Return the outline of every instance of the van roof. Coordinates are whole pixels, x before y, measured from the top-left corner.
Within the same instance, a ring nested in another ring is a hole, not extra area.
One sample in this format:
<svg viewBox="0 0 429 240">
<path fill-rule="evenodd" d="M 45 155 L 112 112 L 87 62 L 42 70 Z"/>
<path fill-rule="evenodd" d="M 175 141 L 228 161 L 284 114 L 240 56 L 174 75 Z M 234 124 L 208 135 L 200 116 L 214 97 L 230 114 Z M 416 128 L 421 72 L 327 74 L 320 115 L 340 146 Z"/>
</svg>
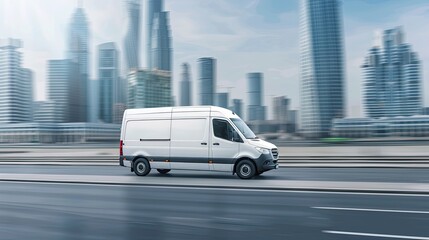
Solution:
<svg viewBox="0 0 429 240">
<path fill-rule="evenodd" d="M 151 113 L 156 113 L 177 112 L 219 112 L 226 115 L 231 115 L 232 111 L 221 107 L 213 106 L 181 106 L 177 107 L 170 107 L 150 108 L 128 109 L 124 112 L 125 115 L 129 115 Z"/>
</svg>

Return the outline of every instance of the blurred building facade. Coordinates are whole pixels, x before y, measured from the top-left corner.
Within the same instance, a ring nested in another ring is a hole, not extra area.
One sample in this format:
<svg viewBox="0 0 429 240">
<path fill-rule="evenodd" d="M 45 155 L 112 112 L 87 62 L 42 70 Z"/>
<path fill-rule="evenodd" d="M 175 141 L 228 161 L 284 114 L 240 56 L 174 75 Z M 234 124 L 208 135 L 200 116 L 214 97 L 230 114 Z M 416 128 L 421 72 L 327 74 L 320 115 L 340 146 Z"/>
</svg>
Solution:
<svg viewBox="0 0 429 240">
<path fill-rule="evenodd" d="M 341 4 L 340 0 L 300 0 L 300 42 L 301 100 L 300 116 L 301 123 L 300 125 L 303 137 L 315 138 L 329 135 L 333 118 L 339 118 L 344 117 L 345 113 L 344 88 L 345 77 L 344 70 L 343 38 Z"/>
<path fill-rule="evenodd" d="M 22 53 L 18 49 L 22 47 L 22 41 L 18 39 L 13 39 L 9 38 L 0 40 L 0 121 L 1 124 L 27 122 L 32 120 L 33 88 L 32 72 L 28 69 L 22 68 Z"/>
<path fill-rule="evenodd" d="M 192 104 L 192 84 L 191 80 L 190 67 L 188 63 L 183 63 L 182 65 L 182 69 L 180 85 L 180 100 L 179 105 L 182 106 L 191 106 Z"/>
<path fill-rule="evenodd" d="M 423 115 L 416 115 L 410 116 L 401 117 L 403 116 L 376 118 L 352 118 L 334 119 L 332 127 L 332 136 L 340 137 L 355 138 L 384 137 L 425 137 L 429 136 L 429 116 Z"/>
<path fill-rule="evenodd" d="M 199 105 L 215 105 L 216 87 L 216 59 L 208 57 L 203 58 L 198 58 L 198 64 L 199 70 L 198 68 L 199 84 L 199 94 L 200 98 L 199 101 Z"/>
<path fill-rule="evenodd" d="M 131 69 L 135 69 L 139 68 L 140 60 L 139 56 L 140 50 L 140 20 L 141 4 L 141 0 L 126 0 L 126 4 L 128 16 L 128 25 L 126 35 L 124 41 L 124 53 L 125 63 L 128 71 Z"/>
<path fill-rule="evenodd" d="M 72 89 L 76 89 L 78 87 L 74 85 L 78 83 L 75 78 L 76 74 L 77 64 L 72 62 L 67 59 L 61 59 L 59 60 L 48 60 L 48 72 L 47 95 L 48 101 L 55 102 L 57 107 L 50 109 L 55 112 L 51 114 L 48 114 L 54 118 L 54 119 L 50 121 L 65 122 L 73 122 L 73 120 L 78 121 L 78 117 L 79 113 L 77 106 L 72 103 L 78 101 L 73 95 Z M 47 106 L 39 106 L 44 109 L 43 112 L 47 111 Z"/>
<path fill-rule="evenodd" d="M 98 46 L 98 70 L 99 92 L 99 118 L 102 122 L 109 123 L 113 123 L 113 111 L 114 105 L 120 101 L 119 97 L 122 86 L 116 82 L 120 81 L 119 74 L 119 55 L 116 46 L 112 41 L 108 43 L 103 43 Z"/>
<path fill-rule="evenodd" d="M 153 71 L 141 70 L 131 70 L 128 75 L 128 95 L 127 108 L 142 108 L 165 107 L 172 105 L 172 98 L 171 75 L 169 71 L 165 71 L 157 70 Z"/>
<path fill-rule="evenodd" d="M 74 143 L 97 142 L 117 142 L 120 136 L 120 129 L 121 125 L 115 124 L 82 123 L 57 123 L 35 122 L 31 122 L 27 123 L 19 123 L 3 125 L 0 125 L 0 143 L 41 143 L 45 144 L 54 143 Z"/>
<path fill-rule="evenodd" d="M 65 112 L 61 109 L 64 105 L 58 103 L 54 101 L 35 101 L 33 105 L 34 113 L 33 121 L 39 123 L 59 123 L 64 122 L 63 115 L 61 114 Z"/>
<path fill-rule="evenodd" d="M 216 99 L 216 106 L 217 106 L 228 109 L 229 105 L 229 93 L 223 92 L 221 93 L 217 93 L 216 96 L 217 96 Z"/>
<path fill-rule="evenodd" d="M 287 123 L 288 115 L 289 111 L 290 99 L 285 96 L 279 96 L 277 97 L 273 97 L 273 114 L 274 120 L 279 122 L 280 123 Z"/>
<path fill-rule="evenodd" d="M 247 117 L 248 121 L 266 120 L 266 108 L 263 104 L 263 96 L 264 98 L 263 89 L 263 74 L 258 72 L 253 73 L 247 73 L 248 87 L 248 110 Z"/>
<path fill-rule="evenodd" d="M 243 103 L 242 99 L 232 99 L 232 105 L 230 109 L 235 113 L 241 118 L 243 119 L 244 115 L 243 117 Z"/>
<path fill-rule="evenodd" d="M 401 27 L 385 30 L 382 39 L 382 46 L 375 46 L 370 49 L 362 67 L 364 79 L 364 106 L 367 116 L 373 118 L 401 116 L 410 116 L 420 113 L 422 106 L 422 95 L 420 69 L 420 62 L 416 53 L 412 52 L 410 44 L 404 43 L 404 33 Z"/>
<path fill-rule="evenodd" d="M 69 27 L 67 50 L 67 57 L 72 63 L 76 63 L 77 67 L 72 69 L 74 77 L 70 80 L 74 81 L 71 89 L 73 97 L 71 99 L 72 103 L 71 104 L 76 109 L 71 111 L 77 114 L 70 114 L 73 122 L 86 122 L 91 120 L 93 121 L 96 119 L 89 119 L 94 115 L 91 111 L 89 98 L 90 91 L 89 74 L 89 32 L 87 19 L 83 8 L 78 7 L 73 14 Z"/>
</svg>

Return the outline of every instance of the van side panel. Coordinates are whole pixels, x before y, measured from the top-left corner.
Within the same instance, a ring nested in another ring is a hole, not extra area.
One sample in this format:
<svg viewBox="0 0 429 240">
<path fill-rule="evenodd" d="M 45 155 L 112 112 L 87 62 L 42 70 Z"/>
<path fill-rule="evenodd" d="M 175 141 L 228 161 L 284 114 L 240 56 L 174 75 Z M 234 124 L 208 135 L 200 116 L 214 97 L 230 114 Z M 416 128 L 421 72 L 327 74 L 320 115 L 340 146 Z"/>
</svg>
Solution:
<svg viewBox="0 0 429 240">
<path fill-rule="evenodd" d="M 152 168 L 170 169 L 170 149 L 171 113 L 166 113 L 164 114 L 158 114 L 154 118 L 143 115 L 133 118 L 128 118 L 125 123 L 124 142 L 124 156 L 134 159 L 136 157 L 141 156 L 148 159 Z"/>
<path fill-rule="evenodd" d="M 178 169 L 203 170 L 209 170 L 208 160 L 209 152 L 208 136 L 209 128 L 209 112 L 190 112 L 186 113 L 182 112 L 173 113 L 172 117 L 171 140 L 171 147 L 170 151 L 171 155 L 171 169 Z"/>
</svg>

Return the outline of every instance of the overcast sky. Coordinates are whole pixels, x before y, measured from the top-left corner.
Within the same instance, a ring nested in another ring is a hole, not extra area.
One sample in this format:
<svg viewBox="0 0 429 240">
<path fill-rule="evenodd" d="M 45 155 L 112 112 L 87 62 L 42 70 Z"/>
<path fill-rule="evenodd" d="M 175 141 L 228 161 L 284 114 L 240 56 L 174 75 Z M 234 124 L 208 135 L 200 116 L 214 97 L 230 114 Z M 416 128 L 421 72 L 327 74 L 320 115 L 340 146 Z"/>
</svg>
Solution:
<svg viewBox="0 0 429 240">
<path fill-rule="evenodd" d="M 197 99 L 197 79 L 196 62 L 199 57 L 213 56 L 218 59 L 217 78 L 218 91 L 227 91 L 229 86 L 233 98 L 242 98 L 247 103 L 245 74 L 249 72 L 264 72 L 265 104 L 270 105 L 272 96 L 285 95 L 292 98 L 292 108 L 299 108 L 299 66 L 298 31 L 299 25 L 298 0 L 165 0 L 165 10 L 170 11 L 170 21 L 173 39 L 174 95 L 178 96 L 178 83 L 180 79 L 181 63 L 188 62 L 191 66 L 194 95 L 194 103 Z M 424 86 L 425 106 L 429 106 L 429 46 L 429 0 L 343 0 L 342 8 L 345 40 L 347 108 L 348 116 L 363 116 L 361 93 L 362 80 L 360 66 L 367 51 L 373 45 L 375 31 L 400 26 L 404 27 L 407 41 L 418 54 L 422 62 L 422 70 Z M 35 95 L 37 100 L 45 100 L 47 60 L 65 58 L 67 31 L 71 16 L 77 6 L 78 0 L 0 0 L 0 38 L 18 38 L 23 40 L 23 66 L 32 69 L 35 75 Z M 124 0 L 84 0 L 83 4 L 90 24 L 91 68 L 91 79 L 97 79 L 96 64 L 96 46 L 101 43 L 115 41 L 123 56 L 123 41 L 127 25 L 127 18 Z M 145 67 L 145 28 L 146 6 L 143 4 L 141 39 L 141 61 Z"/>
</svg>

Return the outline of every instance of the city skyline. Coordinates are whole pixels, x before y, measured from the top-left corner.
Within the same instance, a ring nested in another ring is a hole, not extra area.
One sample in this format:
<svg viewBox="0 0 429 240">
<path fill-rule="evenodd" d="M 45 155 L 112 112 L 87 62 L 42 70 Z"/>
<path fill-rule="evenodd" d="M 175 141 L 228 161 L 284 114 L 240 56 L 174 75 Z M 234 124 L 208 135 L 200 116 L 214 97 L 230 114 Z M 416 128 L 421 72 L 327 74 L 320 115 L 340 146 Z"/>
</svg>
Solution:
<svg viewBox="0 0 429 240">
<path fill-rule="evenodd" d="M 189 62 L 191 69 L 197 70 L 197 57 L 210 56 L 218 59 L 218 85 L 226 85 L 234 87 L 231 91 L 231 98 L 242 98 L 246 106 L 248 102 L 246 95 L 240 92 L 240 87 L 246 86 L 245 73 L 255 71 L 263 72 L 265 77 L 265 97 L 264 102 L 271 103 L 271 95 L 287 95 L 291 100 L 291 108 L 296 109 L 299 104 L 298 88 L 299 84 L 299 68 L 297 46 L 298 17 L 296 12 L 298 5 L 298 1 L 236 1 L 232 3 L 227 1 L 209 1 L 205 4 L 195 4 L 195 0 L 175 1 L 166 0 L 164 9 L 171 13 L 170 19 L 171 29 L 173 35 L 174 61 L 174 95 L 178 96 L 180 76 L 180 65 L 184 62 Z M 421 56 L 424 93 L 429 91 L 424 77 L 429 75 L 425 64 L 429 58 L 424 47 L 424 41 L 429 39 L 427 31 L 420 31 L 417 22 L 429 18 L 427 11 L 429 4 L 419 1 L 376 1 L 343 1 L 343 12 L 345 36 L 346 78 L 347 115 L 356 116 L 363 116 L 363 95 L 360 89 L 362 83 L 360 71 L 360 67 L 367 51 L 372 45 L 373 34 L 376 29 L 385 29 L 400 25 L 407 29 L 407 42 L 413 45 L 413 49 Z M 36 100 L 46 99 L 46 60 L 64 58 L 61 51 L 65 50 L 65 28 L 77 4 L 72 1 L 59 4 L 55 1 L 48 0 L 26 3 L 19 1 L 0 1 L 1 9 L 13 8 L 12 14 L 7 11 L 2 12 L 3 23 L 0 34 L 9 37 L 20 38 L 25 44 L 21 50 L 24 56 L 23 67 L 34 70 Z M 95 79 L 96 45 L 108 41 L 116 42 L 120 46 L 125 35 L 126 25 L 126 9 L 123 3 L 107 0 L 105 6 L 100 6 L 99 0 L 88 0 L 83 3 L 92 33 L 90 51 L 90 69 L 91 79 Z M 63 9 L 58 15 L 54 10 L 51 17 L 43 14 L 52 8 Z M 33 29 L 21 27 L 33 22 L 39 24 Z M 206 15 L 210 11 L 210 16 L 195 22 L 196 17 Z M 352 10 L 367 8 L 367 12 L 359 14 Z M 197 79 L 197 71 L 192 71 L 191 79 Z M 146 1 L 143 1 L 142 15 L 146 12 Z M 14 29 L 6 24 L 15 19 Z M 425 98 L 424 105 L 428 105 L 428 94 L 423 94 Z M 146 56 L 143 49 L 139 56 L 143 60 Z M 236 9 L 239 5 L 244 6 L 245 11 Z M 141 29 L 142 35 L 141 39 L 145 39 L 144 30 Z M 260 28 L 266 28 L 263 32 L 256 33 Z M 398 11 L 389 11 L 400 8 L 404 10 Z M 194 88 L 193 98 L 197 100 Z M 228 26 L 219 24 L 229 22 Z M 240 13 L 235 17 L 231 17 L 236 13 Z M 251 25 L 255 20 L 259 23 Z"/>
</svg>

